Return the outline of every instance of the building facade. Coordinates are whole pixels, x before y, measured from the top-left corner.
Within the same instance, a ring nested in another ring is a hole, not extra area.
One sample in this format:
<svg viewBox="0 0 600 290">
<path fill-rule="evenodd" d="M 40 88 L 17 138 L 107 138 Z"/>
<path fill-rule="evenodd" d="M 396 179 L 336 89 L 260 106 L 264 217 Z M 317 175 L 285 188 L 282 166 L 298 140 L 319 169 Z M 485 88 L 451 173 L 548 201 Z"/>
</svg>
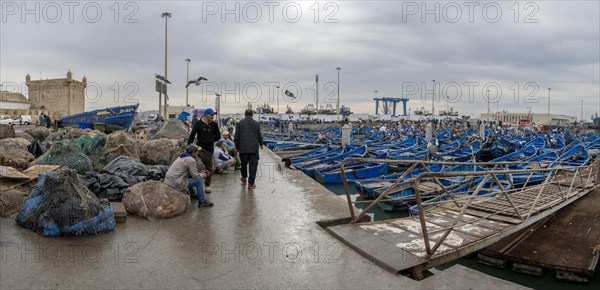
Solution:
<svg viewBox="0 0 600 290">
<path fill-rule="evenodd" d="M 28 88 L 29 101 L 31 104 L 31 109 L 38 110 L 45 110 L 57 112 L 63 115 L 70 115 L 85 112 L 85 89 L 87 85 L 87 78 L 84 76 L 81 82 L 73 79 L 71 71 L 67 71 L 67 78 L 40 80 L 31 80 L 29 73 L 26 77 L 26 84 Z"/>
<path fill-rule="evenodd" d="M 27 98 L 23 94 L 3 91 L 0 91 L 0 109 L 13 110 L 25 110 L 30 109 L 31 104 Z"/>
<path fill-rule="evenodd" d="M 500 112 L 494 112 L 487 114 L 488 113 L 481 114 L 480 119 L 483 120 L 496 121 L 500 121 L 504 124 L 518 124 L 520 119 L 529 119 L 533 124 L 538 125 L 553 125 L 564 126 L 576 123 L 577 122 L 577 118 L 573 116 L 564 115 L 560 114 L 550 114 L 518 113 L 513 113 L 505 111 Z"/>
</svg>

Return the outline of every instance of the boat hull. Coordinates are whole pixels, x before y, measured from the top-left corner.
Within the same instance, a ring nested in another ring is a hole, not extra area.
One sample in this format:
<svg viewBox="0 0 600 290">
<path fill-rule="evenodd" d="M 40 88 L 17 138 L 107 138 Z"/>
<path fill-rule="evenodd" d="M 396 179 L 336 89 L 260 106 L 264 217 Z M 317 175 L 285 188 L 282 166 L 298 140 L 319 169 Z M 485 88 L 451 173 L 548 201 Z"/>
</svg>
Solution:
<svg viewBox="0 0 600 290">
<path fill-rule="evenodd" d="M 124 129 L 130 128 L 136 116 L 139 103 L 134 105 L 124 106 L 108 108 L 66 116 L 60 119 L 60 126 L 78 126 L 81 124 L 88 124 L 101 123 L 112 126 L 117 126 Z"/>
</svg>

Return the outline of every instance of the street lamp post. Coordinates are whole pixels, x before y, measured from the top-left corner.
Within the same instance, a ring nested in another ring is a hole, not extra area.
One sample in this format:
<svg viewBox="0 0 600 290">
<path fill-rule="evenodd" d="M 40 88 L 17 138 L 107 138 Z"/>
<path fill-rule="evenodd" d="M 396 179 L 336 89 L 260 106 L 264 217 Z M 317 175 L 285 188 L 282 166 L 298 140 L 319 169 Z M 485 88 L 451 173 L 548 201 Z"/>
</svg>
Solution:
<svg viewBox="0 0 600 290">
<path fill-rule="evenodd" d="M 278 85 L 277 84 L 275 88 L 277 89 L 275 93 L 277 97 L 277 114 L 279 114 L 280 113 L 279 108 L 279 90 L 280 86 Z"/>
<path fill-rule="evenodd" d="M 581 111 L 580 122 L 583 123 L 583 98 L 581 101 Z"/>
<path fill-rule="evenodd" d="M 167 57 L 168 53 L 167 48 L 168 32 L 167 31 L 168 26 L 168 22 L 167 20 L 172 17 L 172 14 L 168 12 L 165 12 L 161 14 L 161 18 L 165 18 L 165 53 L 164 58 L 165 56 L 164 69 L 164 78 L 168 80 L 167 69 L 168 60 Z M 168 113 L 167 106 L 167 101 L 168 97 L 167 90 L 167 85 L 165 82 L 165 94 L 163 110 L 164 110 L 163 117 L 168 120 L 167 111 Z"/>
<path fill-rule="evenodd" d="M 319 101 L 319 74 L 315 75 L 316 89 L 315 96 L 316 94 L 316 119 L 318 122 L 319 110 L 319 105 L 318 107 Z"/>
<path fill-rule="evenodd" d="M 341 69 L 342 68 L 338 67 L 336 69 L 338 73 L 337 90 L 337 117 L 338 125 L 340 122 L 340 73 Z"/>
<path fill-rule="evenodd" d="M 432 106 L 432 110 L 431 114 L 432 118 L 433 119 L 435 115 L 435 80 L 432 80 L 433 85 L 433 89 Z"/>
<path fill-rule="evenodd" d="M 192 61 L 188 58 L 184 60 L 187 62 L 186 85 L 189 81 L 189 63 Z M 186 107 L 189 107 L 189 86 L 187 86 L 186 89 Z"/>
<path fill-rule="evenodd" d="M 219 93 L 215 93 L 216 98 L 215 99 L 215 107 L 217 111 L 218 114 L 222 114 L 221 113 L 220 107 L 221 101 L 221 96 Z M 220 116 L 219 118 L 220 115 L 217 117 L 216 123 L 217 121 L 218 128 L 221 128 L 222 124 Z"/>
<path fill-rule="evenodd" d="M 550 124 L 550 96 L 551 88 L 548 88 L 548 103 L 547 120 L 548 124 Z"/>
<path fill-rule="evenodd" d="M 486 90 L 487 98 L 487 114 L 489 115 L 490 113 L 490 106 L 489 108 L 490 101 L 489 94 L 489 90 Z M 489 116 L 487 117 L 489 118 Z"/>
</svg>

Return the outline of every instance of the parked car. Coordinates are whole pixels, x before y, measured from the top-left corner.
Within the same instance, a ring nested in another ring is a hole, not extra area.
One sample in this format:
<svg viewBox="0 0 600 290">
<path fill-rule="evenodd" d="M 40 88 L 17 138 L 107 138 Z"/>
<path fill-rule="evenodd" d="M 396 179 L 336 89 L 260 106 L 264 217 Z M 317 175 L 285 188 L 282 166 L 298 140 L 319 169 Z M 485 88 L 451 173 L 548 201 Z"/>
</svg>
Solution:
<svg viewBox="0 0 600 290">
<path fill-rule="evenodd" d="M 12 125 L 14 124 L 13 120 L 10 116 L 6 115 L 0 115 L 0 124 L 5 125 Z"/>
<path fill-rule="evenodd" d="M 30 125 L 32 122 L 32 117 L 29 115 L 21 115 L 14 118 L 13 123 L 15 124 L 26 125 Z"/>
</svg>

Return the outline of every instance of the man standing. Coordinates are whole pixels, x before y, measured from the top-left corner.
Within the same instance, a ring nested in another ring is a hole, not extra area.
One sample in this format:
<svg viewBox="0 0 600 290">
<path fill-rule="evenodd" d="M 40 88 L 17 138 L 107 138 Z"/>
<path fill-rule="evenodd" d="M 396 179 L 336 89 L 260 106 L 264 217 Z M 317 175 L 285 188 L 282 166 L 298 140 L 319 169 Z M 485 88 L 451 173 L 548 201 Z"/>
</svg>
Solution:
<svg viewBox="0 0 600 290">
<path fill-rule="evenodd" d="M 193 127 L 187 143 L 189 144 L 193 143 L 195 138 L 197 138 L 197 144 L 200 148 L 199 156 L 201 159 L 207 170 L 209 170 L 210 174 L 205 180 L 206 189 L 205 189 L 206 193 L 211 193 L 210 183 L 211 185 L 211 176 L 214 172 L 213 159 L 214 143 L 220 139 L 220 132 L 217 124 L 213 121 L 214 117 L 217 113 L 211 108 L 204 109 L 204 115 Z"/>
<path fill-rule="evenodd" d="M 197 169 L 196 160 L 198 156 L 198 147 L 190 143 L 186 148 L 186 152 L 179 156 L 170 167 L 166 173 L 164 182 L 169 186 L 180 191 L 185 191 L 186 187 L 189 191 L 191 196 L 197 195 L 199 200 L 198 207 L 210 207 L 214 204 L 205 199 L 205 192 L 203 188 L 202 179 L 208 176 L 208 172 L 199 173 Z"/>
<path fill-rule="evenodd" d="M 237 148 L 240 155 L 242 168 L 241 171 L 242 176 L 241 181 L 242 184 L 248 184 L 248 189 L 252 189 L 257 186 L 254 184 L 256 175 L 259 157 L 259 146 L 262 150 L 263 144 L 263 140 L 259 124 L 252 117 L 253 113 L 251 109 L 247 109 L 245 112 L 245 118 L 236 125 L 234 140 L 236 148 Z M 249 166 L 249 176 L 248 173 L 248 164 Z"/>
</svg>

